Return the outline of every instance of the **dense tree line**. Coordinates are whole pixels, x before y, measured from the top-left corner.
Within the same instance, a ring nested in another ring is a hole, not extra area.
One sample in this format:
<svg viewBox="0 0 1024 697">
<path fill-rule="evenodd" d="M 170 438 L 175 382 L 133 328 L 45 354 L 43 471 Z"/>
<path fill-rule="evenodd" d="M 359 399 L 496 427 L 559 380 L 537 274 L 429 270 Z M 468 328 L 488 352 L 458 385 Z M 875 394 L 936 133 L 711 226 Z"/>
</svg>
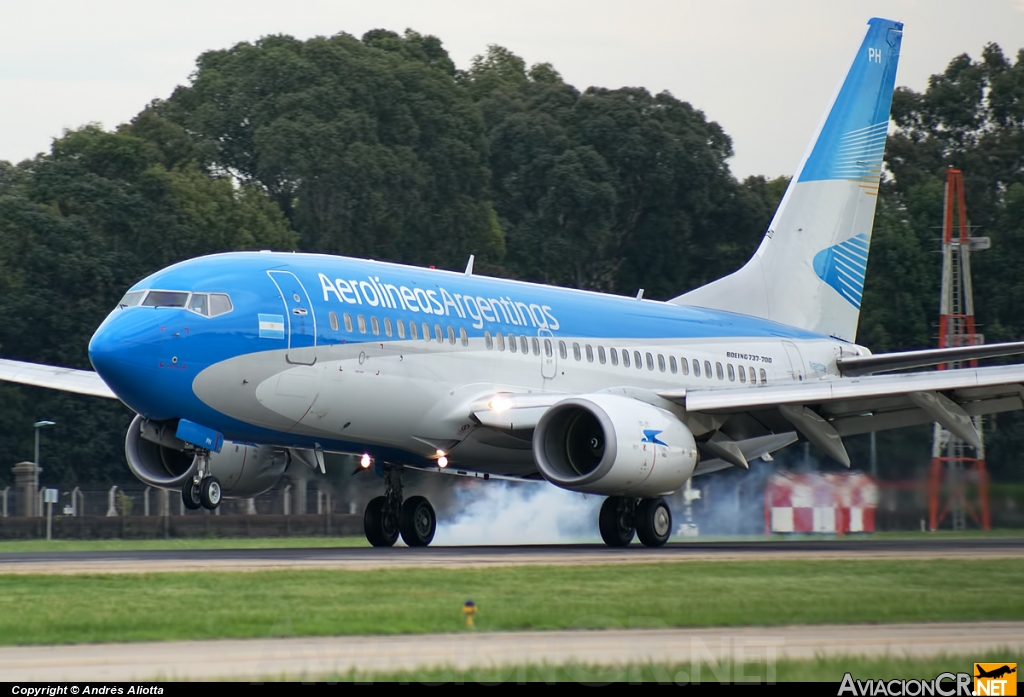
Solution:
<svg viewBox="0 0 1024 697">
<path fill-rule="evenodd" d="M 573 88 L 547 63 L 530 66 L 506 49 L 493 45 L 464 71 L 456 69 L 437 37 L 375 30 L 358 39 L 345 34 L 303 41 L 276 35 L 201 55 L 189 84 L 148 105 L 133 121 L 109 133 L 94 125 L 65 133 L 45 156 L 0 167 L 0 356 L 86 368 L 88 337 L 126 288 L 140 278 L 174 261 L 221 250 L 256 248 L 299 249 L 459 269 L 473 253 L 481 272 L 584 288 L 668 299 L 741 266 L 755 248 L 788 182 L 755 176 L 739 182 L 728 169 L 732 143 L 719 125 L 668 92 L 654 95 L 641 88 Z M 993 239 L 993 251 L 975 257 L 979 319 L 989 340 L 1017 339 L 1024 334 L 1023 283 L 1014 272 L 1024 257 L 1024 52 L 1013 63 L 991 44 L 978 62 L 961 55 L 920 94 L 901 88 L 893 101 L 894 132 L 887 149 L 888 174 L 879 200 L 859 340 L 878 351 L 934 346 L 939 276 L 938 238 L 944 171 L 948 165 L 965 169 L 972 226 Z M 122 406 L 0 384 L 0 481 L 8 479 L 8 465 L 31 456 L 32 421 L 45 418 L 59 422 L 44 440 L 43 464 L 59 483 L 126 480 L 121 444 L 129 415 Z M 1003 416 L 989 452 L 1001 477 L 1017 473 L 1016 445 L 1024 442 L 1024 420 Z M 914 438 L 886 435 L 893 468 L 928 459 L 927 433 Z"/>
</svg>

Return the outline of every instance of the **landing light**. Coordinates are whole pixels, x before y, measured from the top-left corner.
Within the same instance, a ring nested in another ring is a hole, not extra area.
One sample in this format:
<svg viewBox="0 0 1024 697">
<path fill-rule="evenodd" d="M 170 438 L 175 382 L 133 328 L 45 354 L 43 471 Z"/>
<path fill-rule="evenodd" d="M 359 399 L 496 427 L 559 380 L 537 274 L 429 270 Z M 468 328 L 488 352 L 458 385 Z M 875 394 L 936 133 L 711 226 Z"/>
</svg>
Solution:
<svg viewBox="0 0 1024 697">
<path fill-rule="evenodd" d="M 369 468 L 372 464 L 372 458 L 368 453 L 364 453 L 360 460 L 360 467 L 364 469 Z"/>
<path fill-rule="evenodd" d="M 489 403 L 489 407 L 495 412 L 500 413 L 508 410 L 513 407 L 513 402 L 510 398 L 503 396 L 495 396 Z"/>
<path fill-rule="evenodd" d="M 444 450 L 438 449 L 437 448 L 436 453 L 437 463 L 439 468 L 443 468 L 447 467 L 448 463 L 448 459 Z"/>
</svg>

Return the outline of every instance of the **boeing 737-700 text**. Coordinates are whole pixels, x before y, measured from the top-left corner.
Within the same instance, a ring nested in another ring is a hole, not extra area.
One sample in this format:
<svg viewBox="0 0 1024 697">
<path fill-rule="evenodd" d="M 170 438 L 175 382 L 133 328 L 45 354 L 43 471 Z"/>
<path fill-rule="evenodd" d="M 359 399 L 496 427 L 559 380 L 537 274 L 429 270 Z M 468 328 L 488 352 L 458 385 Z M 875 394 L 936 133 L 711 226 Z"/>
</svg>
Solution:
<svg viewBox="0 0 1024 697">
<path fill-rule="evenodd" d="M 425 497 L 402 498 L 402 470 L 447 468 L 506 478 L 542 479 L 569 490 L 607 495 L 597 522 L 608 545 L 663 545 L 671 533 L 671 515 L 664 496 L 679 489 L 691 476 L 750 463 L 802 438 L 849 466 L 843 436 L 936 421 L 969 443 L 979 443 L 974 416 L 1024 408 L 1024 367 L 1019 365 L 892 373 L 968 359 L 1023 353 L 1024 344 L 1005 344 L 874 356 L 854 343 L 901 40 L 902 23 L 873 19 L 757 251 L 740 271 L 664 303 L 485 277 L 451 272 L 324 255 L 260 252 L 218 254 L 177 263 L 136 283 L 96 331 L 88 350 L 96 373 L 0 360 L 0 379 L 118 399 L 137 413 L 125 440 L 130 471 L 149 486 L 181 490 L 186 506 L 215 508 L 223 497 L 250 497 L 275 485 L 294 460 L 324 472 L 324 453 L 354 453 L 382 475 L 383 494 L 367 504 L 364 532 L 374 545 L 429 545 L 437 525 L 434 510 Z"/>
</svg>

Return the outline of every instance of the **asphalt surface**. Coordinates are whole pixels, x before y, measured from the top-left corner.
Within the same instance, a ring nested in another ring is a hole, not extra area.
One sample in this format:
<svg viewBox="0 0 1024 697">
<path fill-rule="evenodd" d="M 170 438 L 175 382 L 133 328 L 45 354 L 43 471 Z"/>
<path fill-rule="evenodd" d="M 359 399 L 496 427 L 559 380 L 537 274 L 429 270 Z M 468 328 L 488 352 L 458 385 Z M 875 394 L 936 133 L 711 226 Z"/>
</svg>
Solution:
<svg viewBox="0 0 1024 697">
<path fill-rule="evenodd" d="M 324 637 L 48 646 L 0 648 L 0 682 L 128 681 L 286 678 L 311 680 L 359 678 L 369 673 L 402 673 L 407 681 L 457 682 L 478 680 L 474 666 L 498 667 L 523 665 L 548 666 L 570 664 L 569 677 L 582 683 L 632 679 L 626 664 L 668 662 L 676 673 L 659 677 L 662 682 L 738 681 L 744 678 L 773 683 L 776 659 L 812 659 L 818 656 L 953 656 L 946 671 L 972 672 L 974 659 L 986 650 L 1024 651 L 1024 621 L 876 625 L 844 625 L 481 633 L 471 632 L 421 635 Z M 537 680 L 537 673 L 521 675 L 512 667 L 501 676 L 508 681 Z M 416 670 L 443 668 L 449 672 L 441 677 L 417 676 Z M 859 680 L 883 676 L 855 675 Z M 706 663 L 699 673 L 692 666 Z M 708 666 L 718 666 L 717 676 Z"/>
<path fill-rule="evenodd" d="M 811 539 L 723 542 L 677 541 L 657 550 L 634 545 L 624 549 L 612 549 L 603 545 L 487 546 L 408 548 L 311 548 L 139 550 L 0 553 L 0 573 L 67 573 L 235 570 L 325 568 L 368 569 L 372 568 L 501 566 L 525 564 L 569 565 L 673 562 L 694 560 L 812 559 L 933 558 L 1007 558 L 1024 556 L 1024 538 L 935 539 L 924 535 L 919 539 Z"/>
</svg>

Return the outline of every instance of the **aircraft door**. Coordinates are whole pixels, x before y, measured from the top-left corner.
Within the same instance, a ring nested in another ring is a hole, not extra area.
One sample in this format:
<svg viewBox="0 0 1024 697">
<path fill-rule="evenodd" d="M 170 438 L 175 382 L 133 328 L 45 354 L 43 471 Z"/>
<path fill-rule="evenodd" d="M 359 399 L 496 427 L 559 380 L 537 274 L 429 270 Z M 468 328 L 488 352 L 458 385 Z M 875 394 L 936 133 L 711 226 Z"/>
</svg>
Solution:
<svg viewBox="0 0 1024 697">
<path fill-rule="evenodd" d="M 277 270 L 267 270 L 268 275 L 278 289 L 284 305 L 285 315 L 285 327 L 287 334 L 289 349 L 293 349 L 316 346 L 316 322 L 311 301 L 304 287 L 296 276 L 289 271 Z M 293 361 L 289 356 L 289 361 L 296 362 L 309 363 L 309 360 Z"/>
<path fill-rule="evenodd" d="M 783 341 L 782 344 L 787 354 L 790 364 L 790 372 L 793 379 L 798 381 L 804 379 L 805 373 L 802 357 L 796 345 L 789 341 Z"/>
<path fill-rule="evenodd" d="M 541 345 L 542 376 L 546 379 L 553 379 L 557 373 L 557 363 L 558 357 L 554 339 L 551 331 L 546 329 L 539 329 L 538 335 Z"/>
</svg>

